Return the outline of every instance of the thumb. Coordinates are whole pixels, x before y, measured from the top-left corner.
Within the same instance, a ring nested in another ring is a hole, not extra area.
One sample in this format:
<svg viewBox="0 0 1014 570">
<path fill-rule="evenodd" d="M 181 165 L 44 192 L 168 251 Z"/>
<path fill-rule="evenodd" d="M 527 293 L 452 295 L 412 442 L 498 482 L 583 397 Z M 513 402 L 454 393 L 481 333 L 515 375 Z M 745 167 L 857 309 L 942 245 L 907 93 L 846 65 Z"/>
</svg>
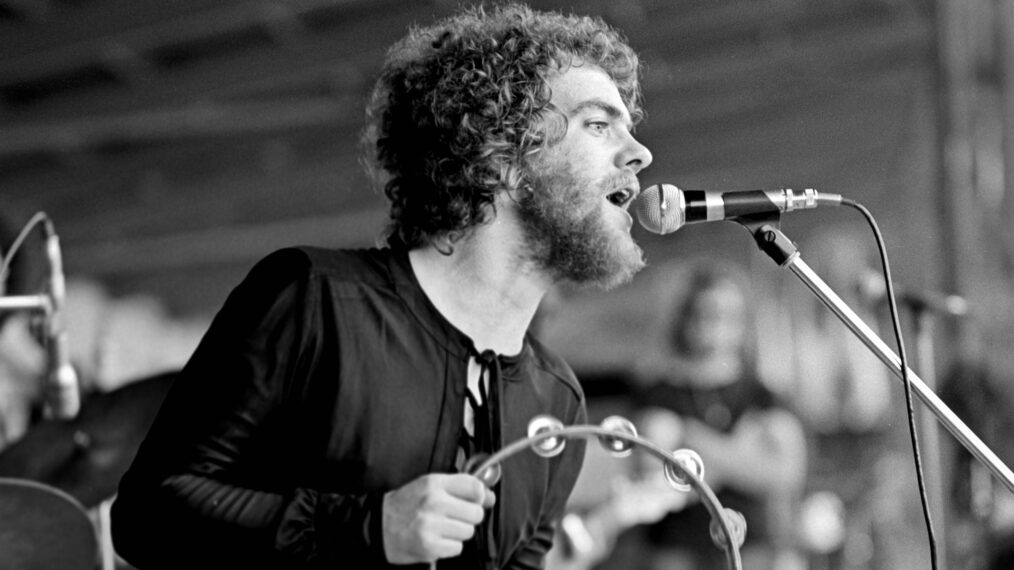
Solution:
<svg viewBox="0 0 1014 570">
<path fill-rule="evenodd" d="M 495 505 L 496 501 L 496 496 L 494 491 L 483 484 L 482 486 L 483 492 L 482 503 L 483 507 L 487 509 L 491 508 Z"/>
</svg>

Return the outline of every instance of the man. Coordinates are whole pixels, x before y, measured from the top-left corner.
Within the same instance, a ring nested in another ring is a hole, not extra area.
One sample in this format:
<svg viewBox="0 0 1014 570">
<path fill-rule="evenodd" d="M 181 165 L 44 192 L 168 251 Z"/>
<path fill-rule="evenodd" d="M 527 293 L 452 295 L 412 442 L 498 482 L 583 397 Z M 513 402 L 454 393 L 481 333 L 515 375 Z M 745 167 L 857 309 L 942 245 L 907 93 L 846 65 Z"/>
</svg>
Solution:
<svg viewBox="0 0 1014 570">
<path fill-rule="evenodd" d="M 545 291 L 559 281 L 610 287 L 629 279 L 643 264 L 641 251 L 631 240 L 628 206 L 640 189 L 635 175 L 650 164 L 651 155 L 630 133 L 639 112 L 638 60 L 630 48 L 601 21 L 506 6 L 488 11 L 472 8 L 426 29 L 416 29 L 391 49 L 369 108 L 368 147 L 385 177 L 384 189 L 391 203 L 388 248 L 335 252 L 306 247 L 281 250 L 261 261 L 232 293 L 169 394 L 130 471 L 122 479 L 112 513 L 115 547 L 136 567 L 381 567 L 438 562 L 438 568 L 540 568 L 582 462 L 583 446 L 576 443 L 551 460 L 527 452 L 507 459 L 492 490 L 467 470 L 468 461 L 525 436 L 530 418 L 548 413 L 568 425 L 585 421 L 584 396 L 570 369 L 526 331 Z"/>
</svg>

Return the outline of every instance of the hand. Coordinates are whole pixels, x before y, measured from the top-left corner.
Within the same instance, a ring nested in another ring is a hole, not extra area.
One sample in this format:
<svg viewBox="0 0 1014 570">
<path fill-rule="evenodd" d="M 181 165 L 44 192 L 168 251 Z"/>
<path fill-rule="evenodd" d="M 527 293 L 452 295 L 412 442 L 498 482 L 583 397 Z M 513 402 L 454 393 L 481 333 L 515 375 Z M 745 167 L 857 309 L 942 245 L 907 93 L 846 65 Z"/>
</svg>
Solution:
<svg viewBox="0 0 1014 570">
<path fill-rule="evenodd" d="M 496 496 L 477 477 L 466 474 L 429 474 L 419 477 L 400 488 L 384 494 L 382 516 L 384 548 L 388 562 L 394 564 L 429 562 L 461 554 L 464 542 L 473 536 L 476 526 L 484 518 L 484 509 L 492 507 Z"/>
<path fill-rule="evenodd" d="M 675 450 L 682 444 L 685 437 L 685 420 L 676 413 L 662 407 L 648 407 L 640 412 L 638 422 L 639 430 L 644 437 L 652 441 L 664 449 Z"/>
<path fill-rule="evenodd" d="M 653 406 L 645 408 L 639 412 L 636 423 L 640 435 L 665 450 L 674 451 L 685 444 L 686 432 L 686 421 L 677 414 L 667 409 Z M 647 478 L 649 474 L 662 473 L 656 461 L 646 454 L 641 454 L 634 461 L 634 473 L 637 478 Z"/>
<path fill-rule="evenodd" d="M 632 526 L 657 522 L 669 513 L 682 510 L 688 502 L 687 493 L 677 491 L 665 482 L 662 466 L 659 464 L 658 475 L 635 481 L 622 477 L 612 481 L 609 505 L 621 531 Z"/>
</svg>

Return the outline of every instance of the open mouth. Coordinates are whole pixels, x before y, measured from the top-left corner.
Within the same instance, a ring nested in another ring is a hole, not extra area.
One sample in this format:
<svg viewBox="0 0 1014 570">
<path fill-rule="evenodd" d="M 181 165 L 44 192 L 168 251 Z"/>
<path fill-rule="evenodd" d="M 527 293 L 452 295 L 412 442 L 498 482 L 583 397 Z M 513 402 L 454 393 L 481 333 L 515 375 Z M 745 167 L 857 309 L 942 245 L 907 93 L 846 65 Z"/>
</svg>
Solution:
<svg viewBox="0 0 1014 570">
<path fill-rule="evenodd" d="M 607 196 L 607 200 L 614 205 L 620 207 L 624 207 L 630 203 L 636 196 L 636 192 L 627 188 L 621 188 L 611 193 Z"/>
</svg>

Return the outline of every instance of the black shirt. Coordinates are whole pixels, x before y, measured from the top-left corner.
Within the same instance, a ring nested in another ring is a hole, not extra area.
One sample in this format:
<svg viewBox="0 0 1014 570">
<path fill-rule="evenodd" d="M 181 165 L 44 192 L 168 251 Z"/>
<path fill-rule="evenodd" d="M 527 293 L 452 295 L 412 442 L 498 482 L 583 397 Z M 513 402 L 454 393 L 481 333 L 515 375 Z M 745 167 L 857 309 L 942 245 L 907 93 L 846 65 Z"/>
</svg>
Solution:
<svg viewBox="0 0 1014 570">
<path fill-rule="evenodd" d="M 303 247 L 280 250 L 260 261 L 229 297 L 170 391 L 130 470 L 123 477 L 112 510 L 112 532 L 117 553 L 137 568 L 252 567 L 386 567 L 380 523 L 382 495 L 428 472 L 454 472 L 462 428 L 468 360 L 476 354 L 471 340 L 442 317 L 424 294 L 411 269 L 406 252 L 386 249 L 330 250 Z M 551 544 L 555 520 L 561 515 L 583 461 L 584 442 L 575 441 L 559 456 L 547 460 L 529 452 L 508 457 L 497 489 L 496 564 L 504 568 L 538 568 Z M 500 446 L 526 436 L 528 421 L 537 414 L 550 414 L 568 425 L 586 422 L 584 395 L 570 368 L 529 334 L 519 355 L 499 357 Z"/>
<path fill-rule="evenodd" d="M 780 406 L 774 395 L 755 377 L 751 375 L 729 384 L 714 387 L 674 384 L 662 380 L 652 384 L 638 395 L 637 401 L 640 406 L 658 406 L 674 412 L 680 416 L 697 419 L 716 431 L 728 434 L 746 413 L 754 411 L 767 411 Z M 711 515 L 703 503 L 695 502 L 682 510 L 669 514 L 660 521 L 650 526 L 647 533 L 649 540 L 656 544 L 690 546 L 700 550 L 701 554 L 724 555 L 712 542 L 709 533 Z M 763 498 L 730 488 L 726 488 L 716 492 L 716 496 L 724 508 L 730 508 L 745 516 L 747 523 L 746 543 L 770 540 L 770 530 L 766 523 Z"/>
</svg>

